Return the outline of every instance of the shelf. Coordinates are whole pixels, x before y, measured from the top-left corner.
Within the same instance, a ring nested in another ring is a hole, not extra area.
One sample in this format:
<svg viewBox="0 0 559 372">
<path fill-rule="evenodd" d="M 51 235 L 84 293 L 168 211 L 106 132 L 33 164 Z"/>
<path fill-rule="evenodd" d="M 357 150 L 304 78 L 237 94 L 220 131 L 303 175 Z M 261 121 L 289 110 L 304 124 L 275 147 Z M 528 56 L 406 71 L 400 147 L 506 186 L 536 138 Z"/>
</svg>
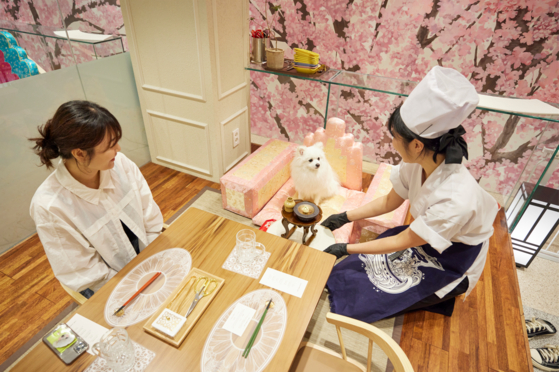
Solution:
<svg viewBox="0 0 559 372">
<path fill-rule="evenodd" d="M 252 63 L 245 69 L 252 71 L 304 80 L 313 81 L 320 83 L 329 84 L 329 90 L 331 85 L 373 91 L 381 93 L 407 97 L 418 83 L 413 81 L 384 77 L 334 69 L 330 69 L 323 74 L 319 76 L 308 75 L 308 77 L 303 77 L 280 71 L 273 71 L 264 69 L 261 64 Z M 546 114 L 546 115 L 505 110 L 487 107 L 478 107 L 478 109 L 511 115 L 548 121 L 559 123 L 559 104 L 545 103 L 550 106 L 546 112 L 557 112 L 557 114 Z M 497 95 L 483 93 L 479 96 L 497 97 L 515 100 L 518 98 L 512 97 L 505 97 Z"/>
<path fill-rule="evenodd" d="M 98 41 L 88 41 L 69 39 L 65 36 L 60 36 L 55 33 L 55 31 L 60 32 L 60 31 L 65 32 L 64 28 L 43 26 L 39 25 L 34 25 L 6 20 L 0 20 L 0 29 L 18 33 L 26 34 L 61 40 L 69 41 L 77 43 L 92 45 L 97 45 L 117 40 L 121 41 L 122 37 L 118 36 L 114 36 L 104 40 Z"/>
</svg>

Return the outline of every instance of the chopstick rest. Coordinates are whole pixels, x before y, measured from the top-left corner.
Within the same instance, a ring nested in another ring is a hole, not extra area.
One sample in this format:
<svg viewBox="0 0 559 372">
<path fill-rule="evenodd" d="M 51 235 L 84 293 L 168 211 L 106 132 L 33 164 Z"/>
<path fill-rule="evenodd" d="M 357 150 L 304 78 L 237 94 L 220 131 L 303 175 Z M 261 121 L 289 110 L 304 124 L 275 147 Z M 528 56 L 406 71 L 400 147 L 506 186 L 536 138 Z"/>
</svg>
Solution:
<svg viewBox="0 0 559 372">
<path fill-rule="evenodd" d="M 175 337 L 176 335 L 186 322 L 187 318 L 170 310 L 167 307 L 156 319 L 151 326 L 159 331 L 164 333 L 171 337 Z"/>
</svg>

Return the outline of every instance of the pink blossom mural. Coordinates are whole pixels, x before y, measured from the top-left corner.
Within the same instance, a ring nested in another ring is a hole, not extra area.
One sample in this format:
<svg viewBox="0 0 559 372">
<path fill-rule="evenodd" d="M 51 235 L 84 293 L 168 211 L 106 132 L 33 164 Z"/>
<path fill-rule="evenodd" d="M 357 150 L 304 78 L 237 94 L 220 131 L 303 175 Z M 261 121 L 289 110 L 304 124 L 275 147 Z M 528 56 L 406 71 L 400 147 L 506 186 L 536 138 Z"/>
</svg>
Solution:
<svg viewBox="0 0 559 372">
<path fill-rule="evenodd" d="M 559 0 L 496 1 L 452 0 L 379 0 L 364 2 L 349 0 L 278 0 L 273 3 L 281 5 L 282 13 L 274 30 L 288 57 L 293 55 L 293 47 L 305 48 L 319 53 L 322 62 L 333 68 L 367 74 L 414 81 L 418 81 L 435 65 L 455 68 L 469 78 L 478 91 L 520 98 L 534 98 L 559 104 Z M 483 187 L 506 197 L 511 194 L 524 169 L 523 181 L 536 181 L 545 166 L 543 146 L 554 148 L 559 144 L 559 124 L 480 110 L 476 110 L 464 123 L 470 154 L 467 166 Z M 305 134 L 322 124 L 326 104 L 327 88 L 321 84 L 251 72 L 251 120 L 252 132 L 259 135 L 301 142 Z M 331 87 L 329 114 L 344 118 L 355 138 L 364 144 L 364 155 L 368 161 L 396 163 L 400 160 L 392 148 L 385 124 L 388 116 L 403 99 L 397 96 L 343 87 Z M 269 10 L 272 4 L 263 0 L 250 0 L 251 27 L 262 27 L 267 5 Z M 381 79 L 346 76 L 340 77 L 347 83 L 356 82 L 376 87 L 389 84 Z M 559 188 L 559 171 L 554 173 L 548 185 Z M 404 93 L 412 87 L 390 87 Z M 531 172 L 539 162 L 538 170 Z"/>
<path fill-rule="evenodd" d="M 1 14 L 0 19 L 14 21 L 20 24 L 26 24 L 35 26 L 35 32 L 52 34 L 46 29 L 61 29 L 65 26 L 69 30 L 79 30 L 84 32 L 123 36 L 122 42 L 118 40 L 96 45 L 94 50 L 92 45 L 75 42 L 70 44 L 67 40 L 30 35 L 22 33 L 14 33 L 19 45 L 25 49 L 30 57 L 34 60 L 46 71 L 50 71 L 93 60 L 98 57 L 105 57 L 116 54 L 121 53 L 124 45 L 124 50 L 128 50 L 125 36 L 122 32 L 124 24 L 119 0 L 57 0 L 1 0 Z"/>
</svg>

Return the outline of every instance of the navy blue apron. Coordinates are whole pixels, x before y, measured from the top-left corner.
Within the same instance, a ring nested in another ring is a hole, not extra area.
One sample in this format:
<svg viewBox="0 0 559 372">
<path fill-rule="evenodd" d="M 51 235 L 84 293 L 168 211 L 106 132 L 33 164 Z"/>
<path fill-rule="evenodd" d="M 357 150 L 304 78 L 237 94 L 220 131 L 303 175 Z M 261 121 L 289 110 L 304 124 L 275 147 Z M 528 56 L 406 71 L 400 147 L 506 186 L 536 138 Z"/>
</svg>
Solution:
<svg viewBox="0 0 559 372">
<path fill-rule="evenodd" d="M 424 299 L 462 276 L 470 268 L 480 252 L 482 244 L 474 246 L 454 242 L 449 248 L 440 253 L 428 244 L 421 246 L 407 249 L 402 255 L 393 261 L 389 261 L 387 254 L 353 254 L 335 266 L 327 282 L 327 286 L 332 312 L 370 323 L 393 315 Z M 389 230 L 380 235 L 377 239 L 397 235 L 409 226 L 398 226 Z"/>
</svg>

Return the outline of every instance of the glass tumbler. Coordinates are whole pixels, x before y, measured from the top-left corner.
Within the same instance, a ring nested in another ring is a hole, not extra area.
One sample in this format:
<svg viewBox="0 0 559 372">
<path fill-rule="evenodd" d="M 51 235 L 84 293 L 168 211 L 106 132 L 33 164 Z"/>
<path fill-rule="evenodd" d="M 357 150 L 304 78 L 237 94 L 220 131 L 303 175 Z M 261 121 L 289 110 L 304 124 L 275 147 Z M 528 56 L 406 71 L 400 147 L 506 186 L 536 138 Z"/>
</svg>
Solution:
<svg viewBox="0 0 559 372">
<path fill-rule="evenodd" d="M 256 242 L 256 235 L 254 231 L 245 229 L 238 232 L 236 236 L 236 248 L 237 258 L 238 262 L 244 265 L 248 264 L 255 260 L 259 256 L 265 252 L 265 247 L 260 243 Z M 256 248 L 260 247 L 261 249 Z"/>
<path fill-rule="evenodd" d="M 92 346 L 92 351 L 106 361 L 107 367 L 111 368 L 114 372 L 124 372 L 130 370 L 133 366 L 135 362 L 135 353 L 134 346 L 125 329 L 121 328 L 114 328 L 101 337 L 100 341 Z"/>
</svg>

